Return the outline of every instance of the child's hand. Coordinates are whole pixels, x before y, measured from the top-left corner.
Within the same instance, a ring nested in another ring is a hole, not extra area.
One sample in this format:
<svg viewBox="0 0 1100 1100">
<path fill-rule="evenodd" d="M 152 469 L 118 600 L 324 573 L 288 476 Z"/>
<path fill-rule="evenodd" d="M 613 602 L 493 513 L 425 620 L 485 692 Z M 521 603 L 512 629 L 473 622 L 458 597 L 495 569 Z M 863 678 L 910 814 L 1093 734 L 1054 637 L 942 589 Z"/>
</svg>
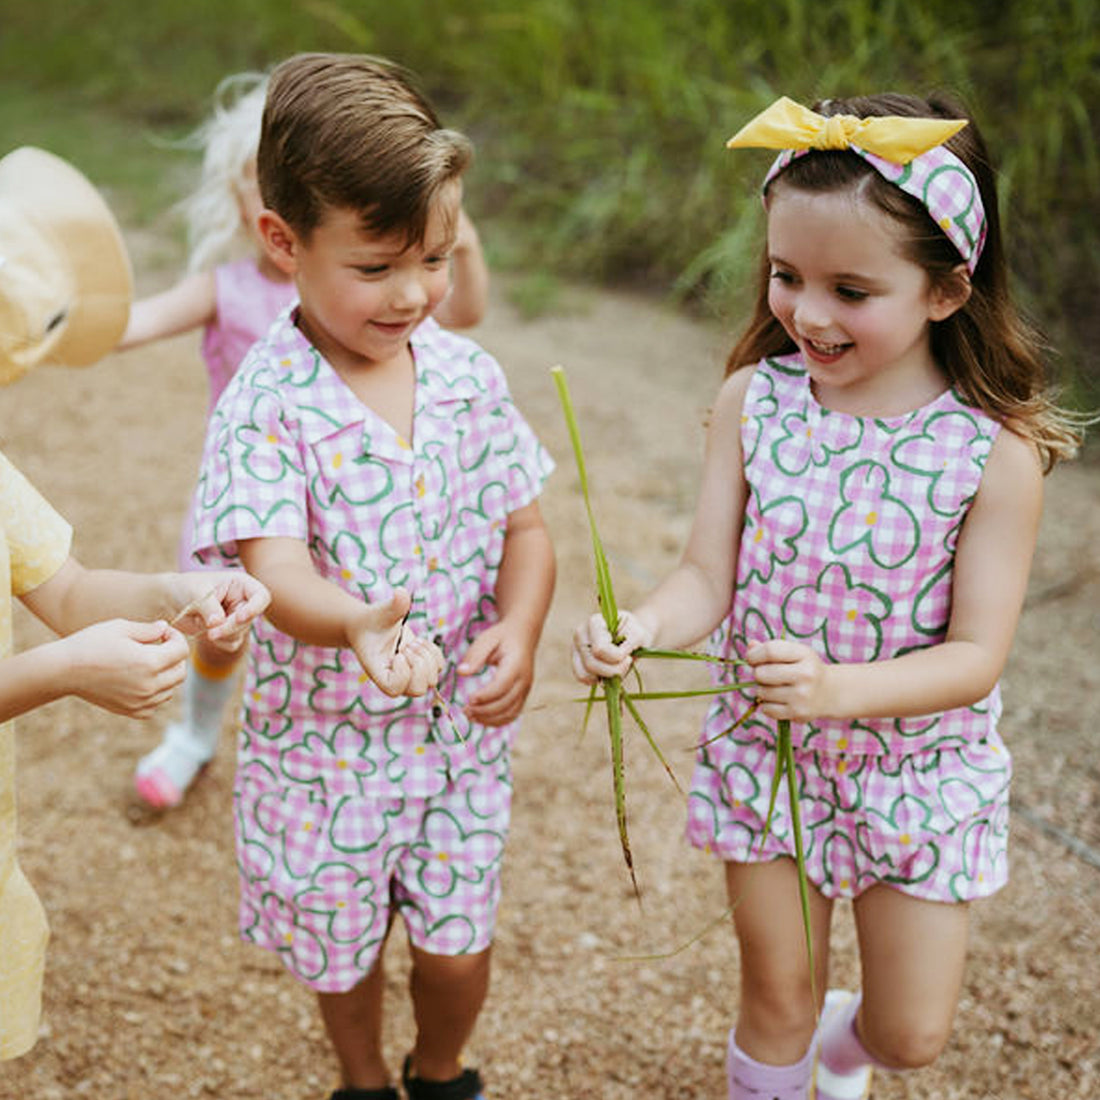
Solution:
<svg viewBox="0 0 1100 1100">
<path fill-rule="evenodd" d="M 189 635 L 205 632 L 206 638 L 218 648 L 230 653 L 235 652 L 245 643 L 251 623 L 267 608 L 271 598 L 268 589 L 251 575 L 239 569 L 215 572 L 197 572 L 178 575 L 174 588 L 182 605 L 170 622 L 182 632 Z"/>
<path fill-rule="evenodd" d="M 804 644 L 787 640 L 773 640 L 753 645 L 745 654 L 745 661 L 753 670 L 761 713 L 773 718 L 800 721 L 811 721 L 822 716 L 827 710 L 829 667 L 812 648 Z"/>
<path fill-rule="evenodd" d="M 464 711 L 470 720 L 488 726 L 506 725 L 519 716 L 531 688 L 534 674 L 534 649 L 527 635 L 510 629 L 506 621 L 500 621 L 479 634 L 457 667 L 457 672 L 463 676 L 475 675 L 488 665 L 494 667 L 494 676 L 470 696 Z"/>
<path fill-rule="evenodd" d="M 397 588 L 388 603 L 366 605 L 348 630 L 348 641 L 368 676 L 388 696 L 422 696 L 436 685 L 443 667 L 443 655 L 437 646 L 417 635 L 405 622 L 411 603 L 409 594 L 403 588 Z"/>
<path fill-rule="evenodd" d="M 170 698 L 184 680 L 189 649 L 186 637 L 163 621 L 148 623 L 115 619 L 94 624 L 61 639 L 56 643 L 64 651 L 72 693 L 111 712 L 144 719 Z"/>
<path fill-rule="evenodd" d="M 632 654 L 636 649 L 651 646 L 655 631 L 632 612 L 621 611 L 618 624 L 622 640 L 618 645 L 614 644 L 601 614 L 594 614 L 574 630 L 572 652 L 572 664 L 575 677 L 583 683 L 591 684 L 598 678 L 622 677 L 626 675 L 633 662 Z"/>
</svg>

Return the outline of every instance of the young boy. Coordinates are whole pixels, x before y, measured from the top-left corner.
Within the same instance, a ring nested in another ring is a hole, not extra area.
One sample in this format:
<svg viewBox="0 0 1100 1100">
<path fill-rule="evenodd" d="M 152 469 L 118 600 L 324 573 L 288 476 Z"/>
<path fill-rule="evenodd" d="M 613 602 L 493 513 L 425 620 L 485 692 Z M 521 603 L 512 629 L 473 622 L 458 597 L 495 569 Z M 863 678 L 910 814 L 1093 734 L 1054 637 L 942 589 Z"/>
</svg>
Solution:
<svg viewBox="0 0 1100 1100">
<path fill-rule="evenodd" d="M 447 290 L 447 257 L 454 244 L 470 147 L 463 135 L 444 129 L 406 71 L 379 58 L 311 53 L 286 60 L 271 75 L 259 146 L 260 230 L 269 259 L 295 281 L 300 299 L 251 351 L 213 413 L 195 502 L 197 556 L 242 562 L 273 591 L 269 619 L 258 628 L 247 671 L 235 793 L 243 938 L 279 953 L 290 970 L 314 990 L 343 1078 L 332 1100 L 397 1100 L 381 1045 L 384 942 L 398 911 L 409 937 L 417 1035 L 401 1076 L 409 1100 L 473 1100 L 481 1095 L 480 1075 L 458 1062 L 485 998 L 511 792 L 509 755 L 515 724 L 531 685 L 535 650 L 554 586 L 554 557 L 536 499 L 552 463 L 513 404 L 500 366 L 472 341 L 444 331 L 429 317 Z"/>
</svg>

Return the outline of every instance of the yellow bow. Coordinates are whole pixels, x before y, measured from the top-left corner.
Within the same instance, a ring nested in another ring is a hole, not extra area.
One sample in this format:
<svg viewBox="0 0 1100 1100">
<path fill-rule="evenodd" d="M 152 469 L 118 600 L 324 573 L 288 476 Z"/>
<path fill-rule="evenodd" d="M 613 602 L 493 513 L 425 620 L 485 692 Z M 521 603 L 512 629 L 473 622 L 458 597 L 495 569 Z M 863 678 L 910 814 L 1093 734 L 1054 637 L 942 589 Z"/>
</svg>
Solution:
<svg viewBox="0 0 1100 1100">
<path fill-rule="evenodd" d="M 786 97 L 781 97 L 738 131 L 727 143 L 727 148 L 766 148 L 779 150 L 844 149 L 854 146 L 896 164 L 907 164 L 921 154 L 941 144 L 967 125 L 967 121 L 894 116 L 871 117 L 863 119 L 850 115 L 822 116 Z"/>
</svg>

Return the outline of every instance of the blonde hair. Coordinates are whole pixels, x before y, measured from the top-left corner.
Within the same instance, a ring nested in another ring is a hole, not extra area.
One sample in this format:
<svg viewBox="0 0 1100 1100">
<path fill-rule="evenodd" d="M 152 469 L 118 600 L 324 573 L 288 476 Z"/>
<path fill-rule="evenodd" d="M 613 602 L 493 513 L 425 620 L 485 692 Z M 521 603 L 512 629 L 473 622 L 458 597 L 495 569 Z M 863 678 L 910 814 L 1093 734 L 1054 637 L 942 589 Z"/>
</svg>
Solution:
<svg viewBox="0 0 1100 1100">
<path fill-rule="evenodd" d="M 200 180 L 197 189 L 179 205 L 186 219 L 189 252 L 188 269 L 194 271 L 207 269 L 237 253 L 256 248 L 242 220 L 238 199 L 238 189 L 255 160 L 259 143 L 263 110 L 268 84 L 267 73 L 243 72 L 222 79 L 215 92 L 213 113 L 186 140 L 187 146 L 203 150 L 203 157 Z"/>
</svg>

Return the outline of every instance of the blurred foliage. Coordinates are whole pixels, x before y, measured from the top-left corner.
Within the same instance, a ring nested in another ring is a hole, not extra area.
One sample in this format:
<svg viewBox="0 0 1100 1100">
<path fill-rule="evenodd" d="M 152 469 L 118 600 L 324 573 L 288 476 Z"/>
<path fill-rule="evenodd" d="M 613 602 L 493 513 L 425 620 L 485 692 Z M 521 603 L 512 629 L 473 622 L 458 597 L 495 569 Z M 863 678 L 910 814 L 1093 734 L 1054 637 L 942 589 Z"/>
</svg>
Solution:
<svg viewBox="0 0 1100 1100">
<path fill-rule="evenodd" d="M 469 181 L 469 206 L 485 227 L 496 259 L 509 266 L 669 290 L 734 317 L 752 280 L 762 224 L 757 192 L 768 154 L 727 154 L 723 139 L 779 93 L 807 102 L 821 96 L 892 90 L 949 90 L 970 103 L 998 159 L 1010 258 L 1025 305 L 1066 357 L 1067 377 L 1082 401 L 1100 402 L 1100 366 L 1093 350 L 1100 333 L 1094 302 L 1100 282 L 1100 233 L 1095 212 L 1100 182 L 1100 7 L 1094 0 L 817 0 L 678 0 L 401 0 L 162 0 L 140 7 L 135 0 L 0 0 L 0 120 L 9 144 L 35 140 L 73 158 L 106 185 L 125 191 L 139 219 L 149 210 L 149 196 L 181 195 L 180 157 L 167 160 L 162 140 L 179 136 L 203 117 L 218 79 L 233 71 L 267 66 L 298 49 L 339 49 L 384 53 L 416 69 L 448 121 L 468 131 L 478 144 L 479 158 Z M 89 124 L 92 109 L 116 121 L 101 127 Z"/>
</svg>

